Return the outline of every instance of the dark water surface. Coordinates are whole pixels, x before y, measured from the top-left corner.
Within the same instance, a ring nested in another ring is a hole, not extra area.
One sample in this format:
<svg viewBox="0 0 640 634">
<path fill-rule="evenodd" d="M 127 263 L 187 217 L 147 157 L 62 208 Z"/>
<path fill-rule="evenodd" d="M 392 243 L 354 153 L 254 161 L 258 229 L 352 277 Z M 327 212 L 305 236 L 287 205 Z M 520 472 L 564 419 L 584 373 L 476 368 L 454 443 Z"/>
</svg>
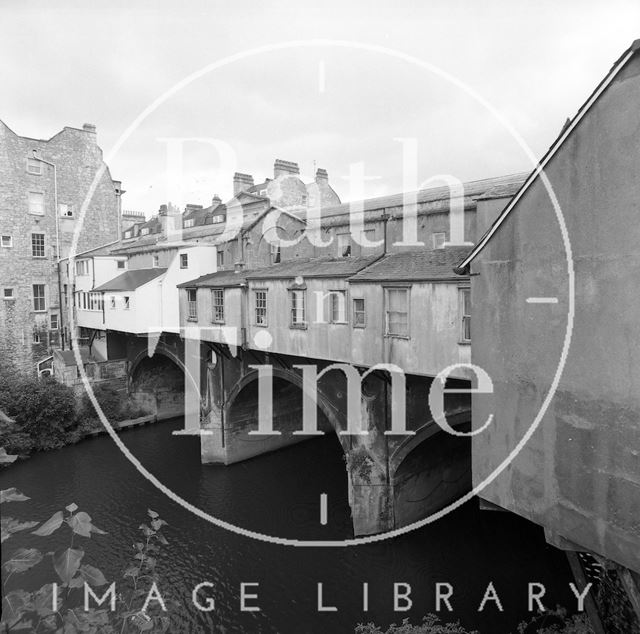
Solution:
<svg viewBox="0 0 640 634">
<path fill-rule="evenodd" d="M 3 513 L 23 519 L 43 520 L 73 501 L 91 515 L 96 525 L 109 533 L 82 540 L 86 553 L 84 562 L 98 566 L 110 581 L 120 579 L 138 537 L 137 526 L 146 519 L 147 507 L 156 511 L 170 524 L 164 531 L 170 543 L 159 557 L 160 589 L 165 599 L 178 604 L 169 606 L 172 633 L 227 632 L 351 633 L 358 622 L 373 621 L 385 626 L 408 617 L 416 622 L 435 607 L 435 582 L 448 582 L 453 586 L 452 613 L 442 612 L 443 620 L 460 620 L 464 626 L 477 628 L 484 634 L 515 632 L 519 621 L 527 618 L 527 583 L 538 582 L 546 584 L 546 606 L 562 604 L 574 611 L 576 602 L 569 588 L 570 575 L 564 555 L 545 544 L 542 530 L 508 513 L 479 511 L 475 500 L 437 522 L 403 536 L 375 544 L 345 548 L 297 548 L 257 542 L 211 525 L 174 503 L 141 476 L 106 435 L 13 465 L 0 473 L 0 489 L 14 486 L 32 498 L 29 502 L 4 504 Z M 215 516 L 251 530 L 298 539 L 342 539 L 352 537 L 344 463 L 337 438 L 326 436 L 227 468 L 200 465 L 198 439 L 170 434 L 182 424 L 177 420 L 128 431 L 120 437 L 147 468 L 176 493 Z M 61 530 L 48 539 L 20 532 L 4 544 L 3 560 L 17 547 L 35 547 L 47 551 L 69 545 Z M 50 560 L 46 559 L 32 570 L 9 579 L 5 590 L 21 587 L 32 590 L 54 579 Z M 199 612 L 191 603 L 192 589 L 201 581 L 212 581 L 216 608 L 210 613 Z M 240 612 L 240 583 L 257 581 L 260 612 Z M 413 607 L 409 612 L 393 613 L 393 582 L 410 584 Z M 491 600 L 482 612 L 477 612 L 489 581 L 494 583 L 504 610 L 500 613 Z M 337 606 L 338 612 L 317 612 L 317 582 L 323 582 L 325 605 Z M 328 525 L 320 526 L 320 494 L 328 494 Z M 369 612 L 362 610 L 362 583 L 369 583 Z"/>
</svg>

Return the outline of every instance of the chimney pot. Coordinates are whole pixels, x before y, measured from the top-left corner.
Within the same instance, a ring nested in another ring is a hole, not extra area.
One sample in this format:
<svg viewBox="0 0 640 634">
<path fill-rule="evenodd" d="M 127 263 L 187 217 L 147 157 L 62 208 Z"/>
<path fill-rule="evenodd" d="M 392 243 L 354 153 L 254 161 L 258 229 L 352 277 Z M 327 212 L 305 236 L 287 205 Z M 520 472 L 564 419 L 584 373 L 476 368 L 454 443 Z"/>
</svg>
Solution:
<svg viewBox="0 0 640 634">
<path fill-rule="evenodd" d="M 233 183 L 234 195 L 236 195 L 242 191 L 244 191 L 253 186 L 254 184 L 253 176 L 247 174 L 236 172 L 233 178 Z"/>
<path fill-rule="evenodd" d="M 277 178 L 282 175 L 298 175 L 300 170 L 298 164 L 294 162 L 287 161 L 280 159 L 276 159 L 274 163 L 274 178 Z"/>
<path fill-rule="evenodd" d="M 83 130 L 87 132 L 95 134 L 96 132 L 96 125 L 94 124 L 88 123 L 84 123 L 83 126 Z"/>
<path fill-rule="evenodd" d="M 328 174 L 326 170 L 322 168 L 318 168 L 316 172 L 316 175 L 315 179 L 317 183 L 323 182 L 326 183 L 328 182 Z"/>
</svg>

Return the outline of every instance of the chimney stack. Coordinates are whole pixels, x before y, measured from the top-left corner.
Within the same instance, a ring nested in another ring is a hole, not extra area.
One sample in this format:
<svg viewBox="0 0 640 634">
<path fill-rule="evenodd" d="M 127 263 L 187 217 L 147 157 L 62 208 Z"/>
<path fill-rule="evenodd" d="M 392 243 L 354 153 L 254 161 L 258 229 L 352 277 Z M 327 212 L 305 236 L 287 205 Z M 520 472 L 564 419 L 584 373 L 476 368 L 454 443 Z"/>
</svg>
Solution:
<svg viewBox="0 0 640 634">
<path fill-rule="evenodd" d="M 326 170 L 322 168 L 318 168 L 316 172 L 316 174 L 315 179 L 316 183 L 328 183 L 328 174 Z"/>
<path fill-rule="evenodd" d="M 241 192 L 246 190 L 254 185 L 253 176 L 246 174 L 235 172 L 233 179 L 233 188 L 234 196 Z"/>
<path fill-rule="evenodd" d="M 276 159 L 274 165 L 274 178 L 277 178 L 282 175 L 299 175 L 299 167 L 297 163 L 283 160 L 279 159 Z"/>
<path fill-rule="evenodd" d="M 216 209 L 221 203 L 222 202 L 220 198 L 216 193 L 212 198 L 211 204 L 212 210 Z"/>
</svg>

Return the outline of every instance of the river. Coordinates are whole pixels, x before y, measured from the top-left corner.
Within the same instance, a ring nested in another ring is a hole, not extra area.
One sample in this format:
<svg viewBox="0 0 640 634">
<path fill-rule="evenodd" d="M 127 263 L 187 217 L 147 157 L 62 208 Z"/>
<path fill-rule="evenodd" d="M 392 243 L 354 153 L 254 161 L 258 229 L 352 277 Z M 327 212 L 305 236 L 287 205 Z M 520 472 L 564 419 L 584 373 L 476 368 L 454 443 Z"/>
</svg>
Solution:
<svg viewBox="0 0 640 634">
<path fill-rule="evenodd" d="M 169 523 L 164 532 L 169 542 L 159 557 L 160 590 L 167 601 L 172 633 L 241 632 L 296 634 L 353 632 L 356 623 L 372 621 L 385 626 L 409 617 L 414 623 L 435 607 L 435 582 L 451 583 L 453 612 L 440 612 L 442 620 L 460 620 L 464 626 L 477 628 L 484 634 L 515 632 L 519 621 L 527 618 L 527 583 L 540 582 L 546 585 L 545 605 L 561 604 L 575 610 L 575 599 L 569 588 L 570 574 L 564 554 L 546 545 L 541 529 L 508 513 L 480 511 L 475 500 L 435 523 L 392 540 L 346 548 L 297 548 L 257 542 L 209 524 L 170 500 L 139 474 L 107 435 L 48 453 L 39 454 L 0 472 L 0 488 L 16 487 L 32 499 L 26 502 L 3 505 L 3 514 L 42 521 L 72 502 L 91 515 L 96 525 L 109 533 L 84 540 L 85 561 L 98 566 L 110 581 L 119 579 L 130 556 L 137 529 L 150 507 Z M 120 437 L 141 462 L 169 488 L 214 516 L 252 530 L 296 539 L 343 539 L 351 536 L 345 469 L 338 440 L 330 435 L 229 467 L 201 466 L 197 438 L 171 435 L 183 422 L 176 419 L 126 432 Z M 69 545 L 60 530 L 48 539 L 20 532 L 5 543 L 4 560 L 13 548 L 32 547 L 51 550 Z M 53 579 L 50 559 L 7 581 L 6 590 L 21 587 L 32 590 Z M 215 611 L 199 612 L 191 602 L 192 589 L 202 581 L 212 582 Z M 410 584 L 413 606 L 408 612 L 393 612 L 393 582 Z M 259 597 L 246 602 L 261 607 L 259 612 L 240 612 L 240 583 L 259 583 L 247 590 Z M 494 584 L 504 611 L 500 613 L 494 601 L 488 601 L 482 613 L 477 611 L 490 581 Z M 333 612 L 317 612 L 317 583 L 323 583 L 324 604 L 338 608 Z M 327 526 L 319 525 L 320 493 L 328 494 Z M 369 583 L 369 611 L 363 612 L 362 586 Z"/>
</svg>

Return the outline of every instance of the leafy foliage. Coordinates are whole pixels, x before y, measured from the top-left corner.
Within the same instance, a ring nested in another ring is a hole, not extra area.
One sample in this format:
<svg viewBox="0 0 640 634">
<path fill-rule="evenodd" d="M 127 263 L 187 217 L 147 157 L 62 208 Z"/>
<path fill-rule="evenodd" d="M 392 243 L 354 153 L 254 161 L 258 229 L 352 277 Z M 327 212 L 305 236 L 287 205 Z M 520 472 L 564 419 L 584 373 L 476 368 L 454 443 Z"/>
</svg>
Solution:
<svg viewBox="0 0 640 634">
<path fill-rule="evenodd" d="M 24 522 L 8 517 L 2 519 L 2 540 L 7 540 L 17 532 L 41 525 L 31 533 L 45 539 L 62 529 L 70 532 L 70 546 L 46 554 L 35 548 L 21 548 L 13 552 L 2 565 L 5 574 L 4 587 L 12 575 L 22 573 L 50 559 L 55 576 L 53 581 L 32 592 L 19 589 L 4 593 L 0 631 L 32 631 L 71 634 L 86 632 L 97 634 L 130 634 L 134 632 L 168 632 L 169 621 L 159 605 L 151 603 L 147 612 L 141 610 L 151 585 L 159 581 L 157 570 L 157 557 L 162 545 L 169 544 L 161 530 L 166 524 L 155 511 L 148 510 L 148 522 L 139 526 L 141 541 L 134 542 L 131 563 L 124 572 L 122 584 L 126 589 L 114 595 L 116 610 L 94 607 L 84 610 L 84 586 L 101 587 L 109 583 L 102 571 L 94 565 L 85 562 L 85 549 L 73 544 L 76 538 L 89 538 L 107 533 L 94 525 L 90 515 L 71 502 L 64 510 L 57 511 L 44 522 Z M 0 492 L 0 502 L 26 501 L 30 499 L 16 489 L 12 488 Z"/>
<path fill-rule="evenodd" d="M 355 630 L 355 634 L 480 634 L 475 630 L 467 630 L 457 622 L 443 623 L 437 615 L 433 614 L 429 614 L 423 618 L 422 623 L 413 626 L 408 619 L 404 619 L 400 625 L 392 624 L 385 631 L 371 622 L 365 625 L 359 624 Z"/>
</svg>

